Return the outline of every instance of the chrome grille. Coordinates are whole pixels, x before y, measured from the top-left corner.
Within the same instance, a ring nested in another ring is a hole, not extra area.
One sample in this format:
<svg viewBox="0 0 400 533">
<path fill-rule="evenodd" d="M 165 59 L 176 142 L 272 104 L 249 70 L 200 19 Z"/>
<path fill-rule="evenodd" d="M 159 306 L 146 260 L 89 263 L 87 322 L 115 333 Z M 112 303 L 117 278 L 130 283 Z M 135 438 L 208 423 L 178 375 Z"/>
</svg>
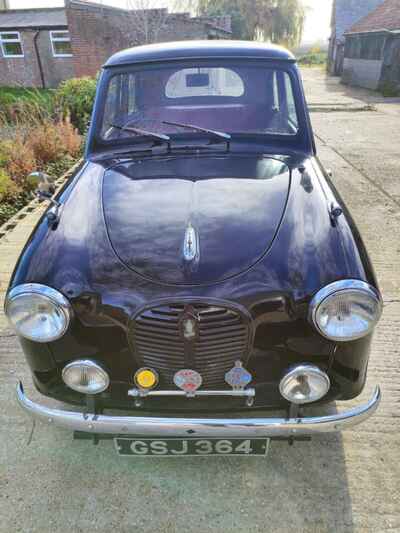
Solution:
<svg viewBox="0 0 400 533">
<path fill-rule="evenodd" d="M 204 387 L 213 387 L 223 385 L 225 373 L 233 367 L 236 360 L 246 361 L 248 354 L 250 335 L 249 321 L 246 316 L 233 309 L 213 305 L 197 304 L 190 304 L 199 318 L 199 335 L 189 348 L 180 334 L 179 320 L 183 313 L 185 308 L 184 304 L 170 304 L 144 310 L 135 318 L 132 331 L 132 343 L 137 361 L 140 366 L 147 366 L 155 369 L 160 373 L 162 385 L 173 386 L 173 375 L 182 368 L 191 368 L 198 371 L 202 375 Z M 193 364 L 188 364 L 189 357 Z"/>
</svg>

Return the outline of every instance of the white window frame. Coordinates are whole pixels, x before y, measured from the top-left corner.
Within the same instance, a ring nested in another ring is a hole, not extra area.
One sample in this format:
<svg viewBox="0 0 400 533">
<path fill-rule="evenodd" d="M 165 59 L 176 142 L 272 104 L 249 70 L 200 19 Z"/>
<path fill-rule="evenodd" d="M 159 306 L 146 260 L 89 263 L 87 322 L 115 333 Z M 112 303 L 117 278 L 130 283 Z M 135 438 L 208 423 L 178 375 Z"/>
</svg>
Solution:
<svg viewBox="0 0 400 533">
<path fill-rule="evenodd" d="M 24 49 L 22 40 L 20 32 L 9 30 L 11 31 L 4 31 L 0 32 L 0 43 L 2 51 L 3 58 L 24 58 Z M 7 44 L 12 44 L 17 42 L 21 46 L 22 54 L 10 54 L 6 52 L 4 45 Z M 3 38 L 3 35 L 11 35 L 9 34 L 18 36 L 14 38 Z"/>
<path fill-rule="evenodd" d="M 61 54 L 56 52 L 56 49 L 54 44 L 58 42 L 67 42 L 71 43 L 71 39 L 70 34 L 68 30 L 52 30 L 54 31 L 50 31 L 50 38 L 53 56 L 53 57 L 58 58 L 73 57 L 73 53 L 67 54 Z M 61 34 L 59 33 L 67 34 L 67 36 L 65 37 L 58 37 L 53 34 Z"/>
</svg>

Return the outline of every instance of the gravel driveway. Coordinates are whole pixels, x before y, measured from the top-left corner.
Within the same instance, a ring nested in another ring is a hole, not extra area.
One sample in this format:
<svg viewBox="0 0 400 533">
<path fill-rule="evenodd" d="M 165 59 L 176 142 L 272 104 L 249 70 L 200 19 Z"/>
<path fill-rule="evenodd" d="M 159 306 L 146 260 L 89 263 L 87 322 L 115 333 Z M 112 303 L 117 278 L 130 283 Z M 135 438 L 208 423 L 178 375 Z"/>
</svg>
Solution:
<svg viewBox="0 0 400 533">
<path fill-rule="evenodd" d="M 359 111 L 370 94 L 343 88 L 333 81 L 327 83 L 321 71 L 310 69 L 304 71 L 309 103 L 330 104 L 337 109 L 341 101 L 346 103 L 346 110 L 317 112 L 312 115 L 321 160 L 332 169 L 335 182 L 357 222 L 375 265 L 384 295 L 385 311 L 375 337 L 365 400 L 376 382 L 382 384 L 383 400 L 378 413 L 363 425 L 342 434 L 323 436 L 289 447 L 286 443 L 272 442 L 269 458 L 209 458 L 163 459 L 130 459 L 117 457 L 110 441 L 94 446 L 84 441 L 72 441 L 72 435 L 60 429 L 33 424 L 18 408 L 14 399 L 14 387 L 18 376 L 29 386 L 30 381 L 17 340 L 0 318 L 0 414 L 0 532 L 110 532 L 245 532 L 267 531 L 298 532 L 369 532 L 400 531 L 400 448 L 399 444 L 400 370 L 400 281 L 400 103 L 377 102 L 377 111 Z M 33 214 L 22 222 L 7 238 L 0 241 L 0 298 L 4 293 L 11 266 L 37 215 Z"/>
</svg>

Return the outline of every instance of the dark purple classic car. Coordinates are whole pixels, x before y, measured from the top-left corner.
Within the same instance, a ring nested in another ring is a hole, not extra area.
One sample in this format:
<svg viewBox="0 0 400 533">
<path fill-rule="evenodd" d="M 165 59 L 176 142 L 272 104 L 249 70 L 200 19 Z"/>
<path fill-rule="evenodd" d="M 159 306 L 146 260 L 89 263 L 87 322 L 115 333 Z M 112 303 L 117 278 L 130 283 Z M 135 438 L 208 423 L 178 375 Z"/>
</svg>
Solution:
<svg viewBox="0 0 400 533">
<path fill-rule="evenodd" d="M 316 415 L 315 406 L 336 400 L 351 400 L 360 394 L 365 384 L 372 333 L 381 315 L 382 304 L 375 276 L 359 233 L 318 158 L 300 76 L 294 57 L 282 48 L 256 43 L 203 41 L 144 46 L 121 52 L 110 58 L 102 70 L 83 165 L 55 197 L 24 248 L 12 278 L 6 301 L 6 314 L 17 332 L 39 393 L 76 406 L 62 409 L 28 399 L 20 383 L 17 392 L 20 405 L 36 418 L 74 431 L 79 438 L 114 438 L 118 452 L 125 455 L 266 454 L 270 438 L 293 440 L 307 438 L 316 433 L 338 431 L 367 419 L 376 409 L 381 398 L 378 386 L 368 402 L 338 413 Z M 37 174 L 41 197 L 49 194 L 48 178 Z M 305 411 L 312 404 L 313 417 Z"/>
</svg>

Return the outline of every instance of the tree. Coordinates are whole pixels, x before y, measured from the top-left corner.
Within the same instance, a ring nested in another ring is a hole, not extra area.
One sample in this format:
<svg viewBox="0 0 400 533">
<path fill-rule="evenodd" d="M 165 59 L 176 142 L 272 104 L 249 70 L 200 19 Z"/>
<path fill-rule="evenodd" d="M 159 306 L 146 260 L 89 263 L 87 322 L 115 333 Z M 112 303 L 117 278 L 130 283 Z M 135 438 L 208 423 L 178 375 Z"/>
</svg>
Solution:
<svg viewBox="0 0 400 533">
<path fill-rule="evenodd" d="M 167 24 L 170 13 L 177 11 L 190 10 L 194 0 L 166 0 L 162 1 L 158 0 L 126 0 L 126 6 L 129 11 L 129 25 L 135 30 L 137 42 L 131 44 L 145 44 L 158 42 L 160 34 Z"/>
<path fill-rule="evenodd" d="M 297 46 L 301 40 L 303 31 L 305 15 L 301 0 L 198 0 L 198 14 L 209 16 L 232 15 L 232 37 L 240 39 L 244 39 L 270 41 L 288 46 Z"/>
</svg>

